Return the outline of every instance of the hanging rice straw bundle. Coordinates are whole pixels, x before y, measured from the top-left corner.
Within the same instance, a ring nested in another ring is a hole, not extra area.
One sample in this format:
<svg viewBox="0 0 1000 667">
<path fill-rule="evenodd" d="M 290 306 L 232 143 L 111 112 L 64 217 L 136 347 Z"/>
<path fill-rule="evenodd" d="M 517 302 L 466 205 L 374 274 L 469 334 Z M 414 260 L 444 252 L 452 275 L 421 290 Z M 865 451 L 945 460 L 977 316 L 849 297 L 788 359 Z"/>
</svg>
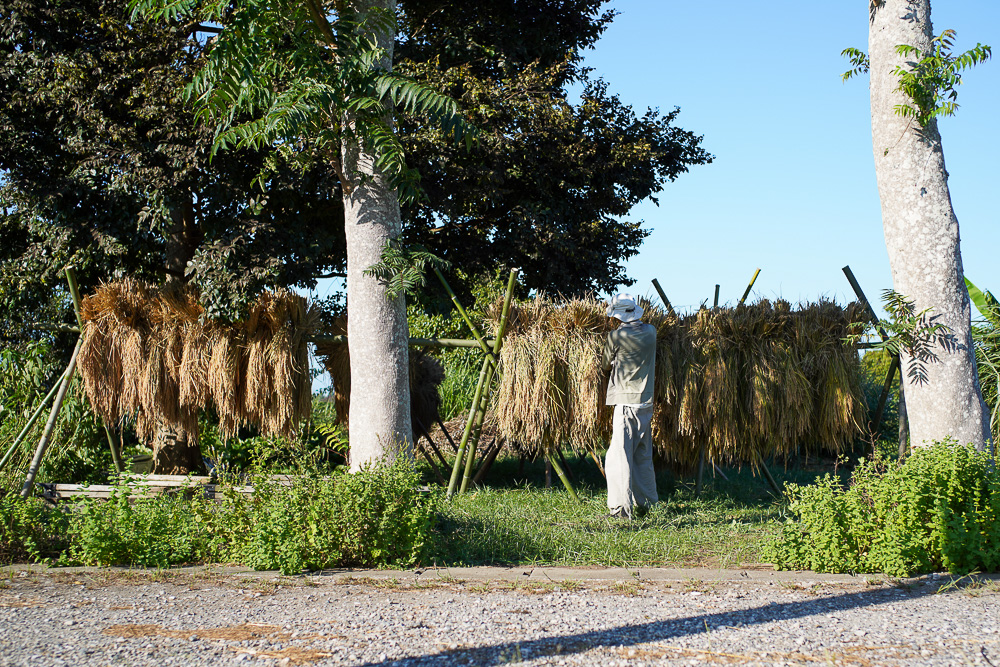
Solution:
<svg viewBox="0 0 1000 667">
<path fill-rule="evenodd" d="M 311 393 L 305 337 L 316 327 L 316 318 L 302 297 L 285 290 L 264 294 L 244 322 L 225 324 L 202 322 L 204 312 L 192 287 L 163 291 L 131 280 L 105 284 L 80 304 L 84 325 L 80 368 L 86 392 L 96 411 L 109 423 L 134 419 L 138 437 L 149 442 L 163 424 L 180 428 L 197 437 L 199 412 L 211 404 L 215 407 L 223 434 L 232 437 L 241 425 L 253 425 L 266 435 L 290 437 L 310 411 Z"/>
<path fill-rule="evenodd" d="M 753 305 L 708 309 L 680 318 L 644 301 L 643 320 L 657 329 L 656 389 L 654 399 L 653 434 L 659 463 L 680 470 L 693 468 L 702 450 L 714 462 L 740 464 L 771 456 L 788 456 L 802 446 L 836 451 L 858 435 L 861 408 L 857 352 L 844 340 L 860 320 L 860 311 L 854 303 L 845 309 L 827 301 L 794 309 L 786 301 L 762 301 Z M 578 448 L 596 448 L 607 441 L 610 429 L 609 412 L 604 406 L 607 377 L 599 368 L 606 332 L 618 324 L 605 316 L 603 305 L 594 299 L 556 302 L 543 296 L 511 307 L 511 323 L 501 356 L 502 381 L 495 399 L 495 421 L 500 435 L 535 454 L 565 443 Z"/>
</svg>

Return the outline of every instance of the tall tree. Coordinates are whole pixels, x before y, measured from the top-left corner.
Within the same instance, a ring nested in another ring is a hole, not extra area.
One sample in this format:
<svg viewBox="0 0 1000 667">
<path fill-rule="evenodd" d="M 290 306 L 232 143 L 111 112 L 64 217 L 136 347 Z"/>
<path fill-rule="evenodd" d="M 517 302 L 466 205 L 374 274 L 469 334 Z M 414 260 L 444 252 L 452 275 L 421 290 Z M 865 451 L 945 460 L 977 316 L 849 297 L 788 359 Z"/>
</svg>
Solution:
<svg viewBox="0 0 1000 667">
<path fill-rule="evenodd" d="M 58 286 L 64 264 L 74 263 L 86 291 L 105 279 L 126 274 L 169 286 L 192 281 L 200 287 L 210 314 L 231 318 L 267 284 L 314 284 L 316 273 L 343 265 L 343 228 L 305 233 L 301 223 L 342 214 L 339 197 L 330 197 L 338 181 L 333 170 L 295 166 L 272 150 L 242 149 L 211 158 L 212 128 L 197 125 L 181 94 L 203 52 L 203 43 L 195 39 L 196 24 L 159 25 L 132 23 L 121 0 L 67 0 L 63 2 L 4 0 L 0 4 L 0 95 L 8 102 L 0 108 L 0 203 L 0 287 L 6 306 L 0 324 L 8 332 L 51 315 L 53 298 L 68 313 Z M 193 471 L 203 467 L 196 435 L 163 423 L 152 443 L 155 472 Z M 266 197 L 252 183 L 266 163 L 272 165 Z"/>
<path fill-rule="evenodd" d="M 926 377 L 906 385 L 906 400 L 911 442 L 918 447 L 949 436 L 983 450 L 990 437 L 989 414 L 982 400 L 972 343 L 970 301 L 964 282 L 958 221 L 952 206 L 943 151 L 936 117 L 953 109 L 954 75 L 958 68 L 982 60 L 982 50 L 963 61 L 941 61 L 941 37 L 935 38 L 932 26 L 930 0 L 870 0 L 869 56 L 873 150 L 885 237 L 896 292 L 912 300 L 917 311 L 925 311 L 951 333 L 936 337 L 929 351 L 931 359 L 922 361 L 905 348 L 901 354 L 902 369 L 908 377 L 919 377 L 916 367 L 922 364 Z"/>
<path fill-rule="evenodd" d="M 400 237 L 399 196 L 411 198 L 417 193 L 416 174 L 407 167 L 393 125 L 394 105 L 440 123 L 454 133 L 462 128 L 454 101 L 392 72 L 393 43 L 396 32 L 395 0 L 279 0 L 253 0 L 234 6 L 195 0 L 135 0 L 136 13 L 171 21 L 206 21 L 222 26 L 189 90 L 202 116 L 217 128 L 216 148 L 272 147 L 292 159 L 305 146 L 325 155 L 339 175 L 344 204 L 344 218 L 331 220 L 326 224 L 346 226 L 349 322 L 348 330 L 352 375 L 351 410 L 351 468 L 357 470 L 372 460 L 410 453 L 408 338 L 404 295 L 390 295 L 387 284 L 372 274 L 389 242 Z"/>
</svg>

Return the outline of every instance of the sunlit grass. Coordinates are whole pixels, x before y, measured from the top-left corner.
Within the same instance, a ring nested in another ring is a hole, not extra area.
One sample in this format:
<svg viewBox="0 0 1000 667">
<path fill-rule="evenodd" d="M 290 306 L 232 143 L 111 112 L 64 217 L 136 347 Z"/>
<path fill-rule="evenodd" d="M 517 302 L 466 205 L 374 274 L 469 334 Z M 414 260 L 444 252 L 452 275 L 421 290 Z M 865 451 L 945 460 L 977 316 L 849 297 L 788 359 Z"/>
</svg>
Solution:
<svg viewBox="0 0 1000 667">
<path fill-rule="evenodd" d="M 526 470 L 516 485 L 505 488 L 482 488 L 457 497 L 443 506 L 436 557 L 439 564 L 460 565 L 493 564 L 524 564 L 618 566 L 686 566 L 732 567 L 762 561 L 761 549 L 776 533 L 786 505 L 772 496 L 763 478 L 747 469 L 726 471 L 731 481 L 708 477 L 705 491 L 696 499 L 692 480 L 675 481 L 669 474 L 658 475 L 661 502 L 646 516 L 630 521 L 608 517 L 603 479 L 585 469 L 586 462 L 577 460 L 573 466 L 584 479 L 576 485 L 581 502 L 575 503 L 560 485 L 549 489 L 540 488 L 540 466 Z M 785 479 L 808 483 L 816 472 L 773 470 L 780 483 Z M 491 473 L 492 482 L 515 481 L 509 461 L 505 471 Z"/>
</svg>

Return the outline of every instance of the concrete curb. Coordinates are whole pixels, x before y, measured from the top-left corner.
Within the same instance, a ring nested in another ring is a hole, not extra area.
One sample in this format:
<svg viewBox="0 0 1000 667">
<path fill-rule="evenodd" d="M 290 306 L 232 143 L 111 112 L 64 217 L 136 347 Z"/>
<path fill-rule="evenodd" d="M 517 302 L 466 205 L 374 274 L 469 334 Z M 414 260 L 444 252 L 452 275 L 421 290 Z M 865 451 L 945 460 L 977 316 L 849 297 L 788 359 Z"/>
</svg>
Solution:
<svg viewBox="0 0 1000 667">
<path fill-rule="evenodd" d="M 334 569 L 282 577 L 278 571 L 256 571 L 240 566 L 218 565 L 175 567 L 165 571 L 141 568 L 67 567 L 55 568 L 34 564 L 18 564 L 0 567 L 0 572 L 13 574 L 19 572 L 39 574 L 100 574 L 129 573 L 154 575 L 167 572 L 173 575 L 240 577 L 293 580 L 298 578 L 339 583 L 345 580 L 390 581 L 419 584 L 481 582 L 555 583 L 563 582 L 592 583 L 723 582 L 768 584 L 772 583 L 797 584 L 807 587 L 814 585 L 864 585 L 869 586 L 927 581 L 957 580 L 961 579 L 945 572 L 904 579 L 895 578 L 880 574 L 833 574 L 808 571 L 775 571 L 765 564 L 737 569 L 693 568 L 648 568 L 535 566 L 504 567 L 500 566 L 419 568 L 414 570 Z M 976 579 L 1000 581 L 1000 574 L 975 574 Z"/>
</svg>

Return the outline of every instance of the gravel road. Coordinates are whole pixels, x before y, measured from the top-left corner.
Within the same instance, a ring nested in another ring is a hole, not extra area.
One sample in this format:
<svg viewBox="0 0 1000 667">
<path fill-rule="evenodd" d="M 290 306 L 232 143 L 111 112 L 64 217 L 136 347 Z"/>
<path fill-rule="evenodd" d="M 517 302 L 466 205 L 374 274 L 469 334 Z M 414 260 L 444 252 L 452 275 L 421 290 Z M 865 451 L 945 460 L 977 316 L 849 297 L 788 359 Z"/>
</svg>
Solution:
<svg viewBox="0 0 1000 667">
<path fill-rule="evenodd" d="M 904 580 L 757 571 L 481 568 L 451 571 L 334 573 L 296 577 L 219 568 L 157 572 L 93 569 L 1 568 L 0 587 L 0 665 L 408 665 L 417 666 L 526 664 L 547 665 L 829 664 L 834 665 L 1000 665 L 1000 579 L 952 580 L 949 576 Z"/>
</svg>

